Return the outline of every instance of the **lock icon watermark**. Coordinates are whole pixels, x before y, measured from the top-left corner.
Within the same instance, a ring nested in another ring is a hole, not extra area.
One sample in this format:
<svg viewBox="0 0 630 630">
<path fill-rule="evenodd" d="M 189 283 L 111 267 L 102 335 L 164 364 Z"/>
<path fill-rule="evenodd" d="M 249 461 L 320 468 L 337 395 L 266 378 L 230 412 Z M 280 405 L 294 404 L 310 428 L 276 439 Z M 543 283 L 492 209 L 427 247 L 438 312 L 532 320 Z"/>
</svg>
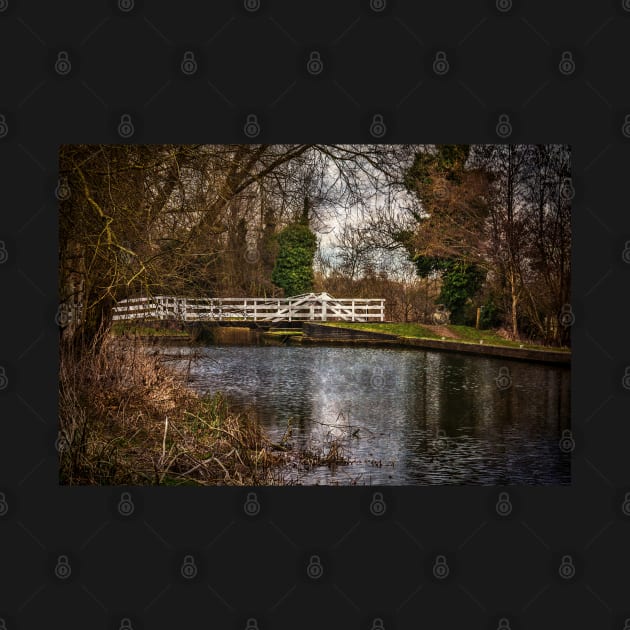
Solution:
<svg viewBox="0 0 630 630">
<path fill-rule="evenodd" d="M 500 618 L 497 626 L 497 630 L 511 630 L 510 622 L 507 618 L 503 617 L 504 618 Z"/>
<path fill-rule="evenodd" d="M 67 76 L 71 72 L 72 66 L 69 57 L 69 53 L 66 51 L 60 51 L 57 56 L 54 66 L 55 72 L 61 76 Z"/>
<path fill-rule="evenodd" d="M 260 510 L 260 504 L 257 497 L 256 493 L 251 492 L 247 494 L 247 497 L 243 507 L 245 513 L 249 516 L 255 516 L 259 514 Z"/>
<path fill-rule="evenodd" d="M 371 630 L 385 630 L 384 622 L 382 618 L 381 618 L 376 617 L 373 621 L 371 626 Z"/>
<path fill-rule="evenodd" d="M 4 241 L 0 241 L 0 264 L 4 264 L 8 259 L 9 255 Z"/>
<path fill-rule="evenodd" d="M 496 0 L 496 7 L 498 11 L 502 13 L 506 13 L 510 11 L 512 9 L 513 5 L 512 0 Z"/>
<path fill-rule="evenodd" d="M 261 128 L 257 116 L 254 114 L 247 115 L 245 124 L 243 128 L 243 131 L 246 136 L 250 138 L 255 138 L 260 134 Z"/>
<path fill-rule="evenodd" d="M 64 304 L 59 304 L 54 318 L 56 325 L 61 328 L 65 328 L 69 324 L 71 319 L 70 315 L 70 311 L 68 306 Z"/>
<path fill-rule="evenodd" d="M 387 4 L 386 0 L 370 0 L 370 9 L 375 12 L 378 13 L 382 12 L 386 8 Z"/>
<path fill-rule="evenodd" d="M 7 0 L 0 0 L 0 13 L 1 13 L 7 10 L 9 5 L 9 1 Z M 2 630 L 1 627 L 0 630 Z"/>
<path fill-rule="evenodd" d="M 370 505 L 370 512 L 375 516 L 382 516 L 386 511 L 387 507 L 381 492 L 374 492 Z"/>
<path fill-rule="evenodd" d="M 435 436 L 433 443 L 436 448 L 440 450 L 446 448 L 447 444 L 447 437 L 445 431 L 442 429 L 438 429 Z"/>
<path fill-rule="evenodd" d="M 307 63 L 307 70 L 311 75 L 315 76 L 320 75 L 324 68 L 324 65 L 319 51 L 311 51 L 309 55 L 309 59 Z"/>
<path fill-rule="evenodd" d="M 0 114 L 0 139 L 1 139 L 7 136 L 9 131 L 9 127 L 6 121 L 6 118 L 4 114 Z"/>
<path fill-rule="evenodd" d="M 130 619 L 128 618 L 123 618 L 120 623 L 119 630 L 133 630 L 133 627 Z"/>
<path fill-rule="evenodd" d="M 59 433 L 56 438 L 54 442 L 54 447 L 57 453 L 61 453 L 68 444 L 66 439 L 64 435 L 60 433 Z"/>
<path fill-rule="evenodd" d="M 59 178 L 57 185 L 55 189 L 55 197 L 60 201 L 68 200 L 71 196 L 71 190 L 68 181 L 67 177 L 64 176 Z"/>
<path fill-rule="evenodd" d="M 72 570 L 69 561 L 68 557 L 65 555 L 58 556 L 56 565 L 54 569 L 54 573 L 57 578 L 61 580 L 66 580 L 71 576 Z"/>
<path fill-rule="evenodd" d="M 261 5 L 259 0 L 244 0 L 244 7 L 246 11 L 251 12 L 255 12 L 259 10 Z"/>
<path fill-rule="evenodd" d="M 505 139 L 512 135 L 513 130 L 512 125 L 508 114 L 502 114 L 498 116 L 498 121 L 495 128 L 496 133 L 500 138 Z"/>
<path fill-rule="evenodd" d="M 135 1 L 133 0 L 118 0 L 118 9 L 123 12 L 127 13 L 131 11 L 135 8 Z"/>
<path fill-rule="evenodd" d="M 260 254 L 257 248 L 250 247 L 245 250 L 244 259 L 250 264 L 257 264 L 260 259 Z"/>
<path fill-rule="evenodd" d="M 495 508 L 498 515 L 503 517 L 511 515 L 512 510 L 512 504 L 508 492 L 501 492 L 498 497 Z"/>
<path fill-rule="evenodd" d="M 370 133 L 373 137 L 378 138 L 382 138 L 387 133 L 387 128 L 384 122 L 383 116 L 380 114 L 375 114 L 372 119 L 370 127 Z"/>
<path fill-rule="evenodd" d="M 198 69 L 198 65 L 193 51 L 188 50 L 184 52 L 183 58 L 181 62 L 180 67 L 182 73 L 187 76 L 191 76 L 195 74 Z"/>
<path fill-rule="evenodd" d="M 574 563 L 572 557 L 569 555 L 563 555 L 562 559 L 558 570 L 560 577 L 566 580 L 572 579 L 575 575 L 576 571 Z"/>
<path fill-rule="evenodd" d="M 624 248 L 622 252 L 622 259 L 624 263 L 629 264 L 630 264 L 630 241 L 626 241 L 625 244 Z"/>
<path fill-rule="evenodd" d="M 317 555 L 312 555 L 309 560 L 307 568 L 307 573 L 308 577 L 314 580 L 320 579 L 323 575 L 323 568 L 320 557 Z"/>
<path fill-rule="evenodd" d="M 561 198 L 567 201 L 572 200 L 575 196 L 575 189 L 573 185 L 572 180 L 569 176 L 563 179 L 560 188 L 560 194 Z"/>
<path fill-rule="evenodd" d="M 374 366 L 373 373 L 371 379 L 371 383 L 374 388 L 379 389 L 383 388 L 385 384 L 385 379 L 383 371 L 383 368 L 379 366 Z"/>
<path fill-rule="evenodd" d="M 621 506 L 622 511 L 625 516 L 630 517 L 630 492 L 626 492 L 624 499 Z"/>
<path fill-rule="evenodd" d="M 499 368 L 499 373 L 495 380 L 496 385 L 499 390 L 503 391 L 510 388 L 512 384 L 512 380 L 510 375 L 509 368 L 504 366 Z"/>
<path fill-rule="evenodd" d="M 124 491 L 121 495 L 117 508 L 120 515 L 126 517 L 132 515 L 135 509 L 130 493 Z"/>
<path fill-rule="evenodd" d="M 442 51 L 438 51 L 435 55 L 433 63 L 433 71 L 437 76 L 443 76 L 449 72 L 450 65 L 447 59 L 446 52 Z"/>
<path fill-rule="evenodd" d="M 245 630 L 259 630 L 258 621 L 254 618 L 248 618 L 246 622 Z"/>
<path fill-rule="evenodd" d="M 9 510 L 9 506 L 4 493 L 0 491 L 0 517 L 2 517 L 6 516 Z"/>
<path fill-rule="evenodd" d="M 128 114 L 123 114 L 120 118 L 119 124 L 117 128 L 118 134 L 123 138 L 129 138 L 134 135 L 135 130 L 134 126 L 131 120 L 131 116 Z"/>
<path fill-rule="evenodd" d="M 575 62 L 571 51 L 563 51 L 561 55 L 561 59 L 559 63 L 558 68 L 561 74 L 565 76 L 569 76 L 575 72 Z"/>
<path fill-rule="evenodd" d="M 630 114 L 626 114 L 624 118 L 624 122 L 622 126 L 622 132 L 623 136 L 630 139 Z"/>
<path fill-rule="evenodd" d="M 575 322 L 575 317 L 570 304 L 564 304 L 561 309 L 559 317 L 559 321 L 562 326 L 566 328 L 572 326 Z"/>
<path fill-rule="evenodd" d="M 180 571 L 182 576 L 186 579 L 190 580 L 195 578 L 198 573 L 198 569 L 193 556 L 191 555 L 185 555 L 183 561 Z"/>
<path fill-rule="evenodd" d="M 6 373 L 6 369 L 4 366 L 0 366 L 0 391 L 1 391 L 7 388 L 9 384 L 9 380 L 7 375 Z"/>
<path fill-rule="evenodd" d="M 575 449 L 575 442 L 571 431 L 567 429 L 563 430 L 561 439 L 559 441 L 559 447 L 562 452 L 567 454 L 571 452 Z"/>
<path fill-rule="evenodd" d="M 622 384 L 625 390 L 630 390 L 630 365 L 625 368 L 623 379 L 622 377 Z"/>
<path fill-rule="evenodd" d="M 450 569 L 447 562 L 445 555 L 438 555 L 435 559 L 432 571 L 435 578 L 441 580 L 446 579 L 450 573 Z"/>
</svg>

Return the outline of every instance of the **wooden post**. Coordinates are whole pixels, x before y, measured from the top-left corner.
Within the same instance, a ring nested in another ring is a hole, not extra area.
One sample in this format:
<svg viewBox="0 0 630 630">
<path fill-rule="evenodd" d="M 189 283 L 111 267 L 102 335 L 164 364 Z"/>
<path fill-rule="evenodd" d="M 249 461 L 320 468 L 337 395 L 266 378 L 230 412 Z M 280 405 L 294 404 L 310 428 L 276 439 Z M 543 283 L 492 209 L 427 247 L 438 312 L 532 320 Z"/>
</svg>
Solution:
<svg viewBox="0 0 630 630">
<path fill-rule="evenodd" d="M 326 300 L 324 299 L 322 299 L 322 321 L 327 321 L 326 308 Z"/>
<path fill-rule="evenodd" d="M 476 311 L 476 329 L 479 329 L 480 322 L 481 308 L 482 307 L 478 307 Z"/>
<path fill-rule="evenodd" d="M 254 299 L 253 316 L 254 321 L 257 321 L 257 299 Z"/>
<path fill-rule="evenodd" d="M 381 300 L 381 302 L 380 307 L 381 305 L 380 321 L 384 321 L 384 300 Z"/>
<path fill-rule="evenodd" d="M 353 298 L 352 303 L 352 319 L 351 321 L 355 322 L 355 301 Z"/>
<path fill-rule="evenodd" d="M 292 302 L 289 298 L 289 305 L 288 309 L 289 313 L 289 322 L 293 321 L 292 320 Z"/>
</svg>

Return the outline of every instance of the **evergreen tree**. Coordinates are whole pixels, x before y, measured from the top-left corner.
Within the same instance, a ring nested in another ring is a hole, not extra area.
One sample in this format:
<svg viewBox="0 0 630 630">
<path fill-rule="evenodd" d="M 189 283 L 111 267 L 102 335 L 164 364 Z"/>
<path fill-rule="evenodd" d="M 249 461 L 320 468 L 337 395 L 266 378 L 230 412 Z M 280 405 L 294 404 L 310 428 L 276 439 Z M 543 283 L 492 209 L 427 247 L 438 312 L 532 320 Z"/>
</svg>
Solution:
<svg viewBox="0 0 630 630">
<path fill-rule="evenodd" d="M 272 274 L 272 282 L 284 290 L 286 296 L 298 295 L 312 291 L 314 282 L 313 261 L 317 246 L 317 240 L 315 235 L 304 221 L 292 224 L 283 229 L 278 235 L 278 254 Z"/>
<path fill-rule="evenodd" d="M 464 168 L 470 152 L 470 145 L 436 145 L 435 151 L 418 153 L 405 179 L 405 184 L 419 199 L 422 208 L 413 214 L 418 226 L 414 231 L 399 234 L 421 278 L 438 273 L 443 281 L 438 301 L 451 311 L 451 318 L 454 323 L 466 323 L 466 306 L 482 287 L 486 273 L 479 265 L 478 247 L 487 210 L 484 200 L 484 192 L 487 181 L 485 173 Z"/>
</svg>

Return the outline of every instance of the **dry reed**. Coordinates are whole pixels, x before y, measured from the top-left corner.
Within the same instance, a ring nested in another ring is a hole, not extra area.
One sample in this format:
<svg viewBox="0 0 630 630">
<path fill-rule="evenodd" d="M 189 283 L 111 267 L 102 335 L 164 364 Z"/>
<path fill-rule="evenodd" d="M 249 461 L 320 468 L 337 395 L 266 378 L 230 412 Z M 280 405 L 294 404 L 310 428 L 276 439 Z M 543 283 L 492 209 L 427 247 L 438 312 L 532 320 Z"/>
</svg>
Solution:
<svg viewBox="0 0 630 630">
<path fill-rule="evenodd" d="M 141 343 L 103 333 L 90 346 L 62 343 L 59 380 L 59 426 L 60 483 L 71 485 L 87 484 L 110 485 L 175 485 L 190 484 L 213 485 L 274 485 L 283 483 L 281 469 L 286 460 L 285 449 L 271 442 L 258 423 L 246 415 L 232 413 L 221 396 L 201 397 L 186 387 L 182 379 Z"/>
</svg>

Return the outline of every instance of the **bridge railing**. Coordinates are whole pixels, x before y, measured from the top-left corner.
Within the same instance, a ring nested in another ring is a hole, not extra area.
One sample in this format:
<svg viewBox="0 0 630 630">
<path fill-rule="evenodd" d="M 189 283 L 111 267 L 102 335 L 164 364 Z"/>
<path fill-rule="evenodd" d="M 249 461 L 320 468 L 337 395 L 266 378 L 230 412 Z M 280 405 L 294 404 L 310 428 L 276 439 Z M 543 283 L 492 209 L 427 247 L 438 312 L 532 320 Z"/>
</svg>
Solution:
<svg viewBox="0 0 630 630">
<path fill-rule="evenodd" d="M 170 296 L 156 296 L 148 298 L 136 298 L 121 300 L 114 309 L 113 321 L 150 319 L 165 320 L 177 320 L 189 322 L 202 321 L 224 321 L 240 319 L 251 321 L 354 321 L 358 322 L 377 321 L 384 321 L 385 299 L 345 299 L 302 296 L 272 299 L 266 298 L 182 298 Z"/>
</svg>

